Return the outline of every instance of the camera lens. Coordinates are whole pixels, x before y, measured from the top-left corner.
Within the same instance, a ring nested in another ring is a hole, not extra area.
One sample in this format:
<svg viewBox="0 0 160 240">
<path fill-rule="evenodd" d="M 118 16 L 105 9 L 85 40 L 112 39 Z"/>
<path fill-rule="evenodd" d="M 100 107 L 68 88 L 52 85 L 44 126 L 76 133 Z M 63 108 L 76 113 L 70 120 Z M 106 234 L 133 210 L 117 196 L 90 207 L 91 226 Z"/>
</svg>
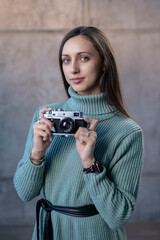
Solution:
<svg viewBox="0 0 160 240">
<path fill-rule="evenodd" d="M 74 121 L 70 118 L 65 118 L 61 120 L 60 124 L 60 128 L 63 132 L 68 133 L 72 131 L 74 127 Z"/>
</svg>

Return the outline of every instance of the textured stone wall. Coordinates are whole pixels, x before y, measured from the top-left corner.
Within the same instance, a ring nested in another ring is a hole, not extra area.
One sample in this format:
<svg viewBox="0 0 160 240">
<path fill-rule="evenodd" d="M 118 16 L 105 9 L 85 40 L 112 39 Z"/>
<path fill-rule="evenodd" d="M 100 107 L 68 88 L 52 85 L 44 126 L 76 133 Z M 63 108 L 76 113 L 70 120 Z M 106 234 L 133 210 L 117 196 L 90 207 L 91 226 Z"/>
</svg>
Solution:
<svg viewBox="0 0 160 240">
<path fill-rule="evenodd" d="M 0 0 L 0 126 L 1 126 L 0 137 L 0 225 L 6 225 L 33 224 L 35 216 L 35 199 L 29 203 L 23 203 L 18 197 L 13 186 L 13 176 L 18 162 L 21 158 L 24 150 L 26 138 L 34 111 L 42 104 L 62 101 L 66 99 L 58 67 L 58 50 L 60 42 L 66 32 L 72 28 L 81 25 L 93 25 L 102 29 L 108 36 L 113 47 L 118 65 L 124 97 L 127 108 L 133 117 L 141 126 L 144 132 L 145 142 L 145 157 L 138 200 L 135 211 L 132 216 L 131 221 L 150 220 L 156 220 L 160 219 L 160 141 L 160 129 L 159 125 L 160 113 L 160 70 L 159 66 L 160 56 L 160 0 L 99 0 L 72 0 L 68 1 L 62 0 L 41 0 L 37 1 L 29 0 Z"/>
</svg>

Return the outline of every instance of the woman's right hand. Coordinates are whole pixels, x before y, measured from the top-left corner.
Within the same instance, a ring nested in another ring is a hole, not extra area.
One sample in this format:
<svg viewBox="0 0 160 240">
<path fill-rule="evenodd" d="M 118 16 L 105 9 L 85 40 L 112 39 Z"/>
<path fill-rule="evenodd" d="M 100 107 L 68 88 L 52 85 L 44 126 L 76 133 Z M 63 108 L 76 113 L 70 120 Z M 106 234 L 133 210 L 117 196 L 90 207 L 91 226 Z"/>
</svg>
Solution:
<svg viewBox="0 0 160 240">
<path fill-rule="evenodd" d="M 50 139 L 52 138 L 53 140 L 53 136 L 52 133 L 53 129 L 52 128 L 54 127 L 52 122 L 46 118 L 43 117 L 43 116 L 46 111 L 51 111 L 46 106 L 39 111 L 39 121 L 35 122 L 33 126 L 33 142 L 32 157 L 36 159 L 41 159 L 44 157 L 45 153 L 51 142 Z"/>
</svg>

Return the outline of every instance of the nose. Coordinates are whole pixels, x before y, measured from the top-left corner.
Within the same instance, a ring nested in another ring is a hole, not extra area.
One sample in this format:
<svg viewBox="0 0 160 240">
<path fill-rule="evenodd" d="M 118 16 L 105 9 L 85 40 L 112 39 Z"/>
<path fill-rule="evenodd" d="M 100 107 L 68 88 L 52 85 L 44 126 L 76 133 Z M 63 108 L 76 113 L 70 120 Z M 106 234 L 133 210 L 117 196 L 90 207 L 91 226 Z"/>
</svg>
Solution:
<svg viewBox="0 0 160 240">
<path fill-rule="evenodd" d="M 74 60 L 74 62 L 73 60 L 70 66 L 70 72 L 73 74 L 78 73 L 80 70 L 79 66 L 77 62 L 77 61 Z"/>
</svg>

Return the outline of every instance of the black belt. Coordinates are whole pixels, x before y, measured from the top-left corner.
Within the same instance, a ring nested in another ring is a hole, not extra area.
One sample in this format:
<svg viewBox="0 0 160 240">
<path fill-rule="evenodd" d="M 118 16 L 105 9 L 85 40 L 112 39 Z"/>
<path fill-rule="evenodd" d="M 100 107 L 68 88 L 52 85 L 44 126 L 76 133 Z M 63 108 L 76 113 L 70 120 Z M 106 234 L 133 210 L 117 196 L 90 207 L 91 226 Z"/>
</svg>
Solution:
<svg viewBox="0 0 160 240">
<path fill-rule="evenodd" d="M 98 212 L 95 207 L 94 205 L 88 205 L 80 207 L 64 207 L 52 205 L 53 204 L 44 199 L 40 199 L 37 203 L 36 210 L 37 229 L 37 240 L 39 240 L 39 220 L 40 208 L 42 207 L 46 212 L 45 222 L 44 231 L 44 240 L 53 240 L 53 232 L 51 218 L 51 211 L 53 210 L 66 215 L 77 217 L 87 217 L 92 216 L 98 214 Z"/>
</svg>

